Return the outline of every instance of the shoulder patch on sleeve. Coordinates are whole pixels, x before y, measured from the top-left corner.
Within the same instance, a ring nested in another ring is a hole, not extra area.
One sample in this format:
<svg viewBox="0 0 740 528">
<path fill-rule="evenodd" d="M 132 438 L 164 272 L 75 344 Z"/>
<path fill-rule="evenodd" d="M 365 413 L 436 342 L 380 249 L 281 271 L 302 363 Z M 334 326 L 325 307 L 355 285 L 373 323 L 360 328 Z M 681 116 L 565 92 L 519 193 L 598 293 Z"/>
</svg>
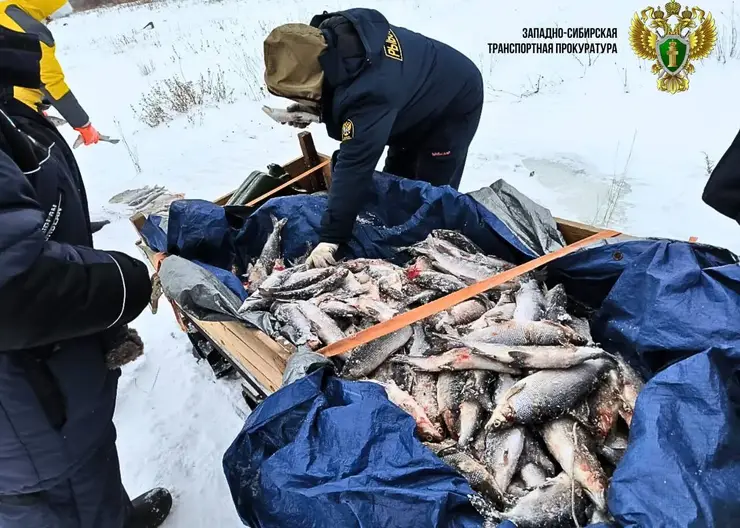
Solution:
<svg viewBox="0 0 740 528">
<path fill-rule="evenodd" d="M 51 32 L 46 26 L 29 15 L 16 5 L 10 5 L 5 9 L 5 14 L 12 20 L 26 33 L 36 35 L 43 44 L 50 47 L 54 46 L 54 39 Z"/>
<path fill-rule="evenodd" d="M 403 55 L 400 43 L 398 39 L 392 29 L 389 30 L 387 37 L 384 44 L 384 52 L 387 57 L 403 62 Z"/>
<path fill-rule="evenodd" d="M 354 125 L 351 119 L 347 119 L 342 125 L 341 134 L 341 141 L 343 142 L 350 139 L 354 138 Z"/>
</svg>

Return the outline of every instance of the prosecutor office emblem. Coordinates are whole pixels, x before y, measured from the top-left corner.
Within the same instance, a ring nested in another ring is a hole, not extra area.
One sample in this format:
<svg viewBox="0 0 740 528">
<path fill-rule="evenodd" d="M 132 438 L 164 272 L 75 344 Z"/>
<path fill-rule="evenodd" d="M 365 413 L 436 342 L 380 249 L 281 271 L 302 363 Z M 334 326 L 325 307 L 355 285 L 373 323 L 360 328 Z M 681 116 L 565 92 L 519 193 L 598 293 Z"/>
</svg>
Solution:
<svg viewBox="0 0 740 528">
<path fill-rule="evenodd" d="M 341 131 L 341 142 L 352 139 L 354 136 L 354 125 L 352 120 L 348 119 L 343 123 Z"/>
<path fill-rule="evenodd" d="M 697 7 L 690 9 L 686 7 L 681 12 L 681 4 L 673 0 L 665 4 L 665 12 L 659 6 L 655 9 L 649 7 L 641 12 L 639 17 L 636 12 L 631 23 L 629 38 L 632 49 L 638 57 L 655 62 L 652 66 L 651 72 L 658 75 L 657 82 L 658 90 L 673 94 L 689 90 L 689 75 L 696 71 L 691 61 L 707 58 L 713 50 L 717 40 L 717 33 L 713 16 Z M 670 23 L 672 19 L 677 20 L 675 24 Z"/>
</svg>

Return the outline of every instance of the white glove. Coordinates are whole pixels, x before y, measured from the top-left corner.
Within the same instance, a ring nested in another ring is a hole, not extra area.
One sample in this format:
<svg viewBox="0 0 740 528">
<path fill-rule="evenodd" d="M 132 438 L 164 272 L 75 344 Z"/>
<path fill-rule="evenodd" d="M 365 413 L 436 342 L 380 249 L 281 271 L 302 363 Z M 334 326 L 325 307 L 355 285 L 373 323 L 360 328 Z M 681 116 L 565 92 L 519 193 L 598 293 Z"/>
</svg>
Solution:
<svg viewBox="0 0 740 528">
<path fill-rule="evenodd" d="M 286 108 L 286 111 L 290 114 L 292 114 L 287 122 L 288 125 L 296 128 L 303 129 L 310 125 L 313 121 L 308 118 L 310 117 L 302 114 L 318 115 L 317 114 L 316 110 L 308 106 L 297 103 L 293 103 Z"/>
<path fill-rule="evenodd" d="M 334 257 L 334 254 L 338 248 L 338 244 L 326 243 L 323 242 L 318 244 L 309 256 L 306 262 L 308 268 L 321 268 L 335 265 L 336 261 Z"/>
</svg>

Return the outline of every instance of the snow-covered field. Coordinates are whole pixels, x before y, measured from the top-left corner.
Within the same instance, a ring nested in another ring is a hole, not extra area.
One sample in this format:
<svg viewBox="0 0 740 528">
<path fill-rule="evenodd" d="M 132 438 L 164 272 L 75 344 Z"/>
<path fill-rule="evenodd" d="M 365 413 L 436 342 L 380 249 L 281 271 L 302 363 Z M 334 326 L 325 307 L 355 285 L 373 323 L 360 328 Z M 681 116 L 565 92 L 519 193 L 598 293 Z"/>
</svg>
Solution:
<svg viewBox="0 0 740 528">
<path fill-rule="evenodd" d="M 481 125 L 471 149 L 461 191 L 471 191 L 502 177 L 560 217 L 612 227 L 634 235 L 687 239 L 691 237 L 740 252 L 740 228 L 700 202 L 710 163 L 716 163 L 738 131 L 740 112 L 735 95 L 740 75 L 740 48 L 733 52 L 732 29 L 738 22 L 732 2 L 706 1 L 699 6 L 715 15 L 724 52 L 697 64 L 688 93 L 669 95 L 658 91 L 648 65 L 636 58 L 629 46 L 628 29 L 633 14 L 647 7 L 647 2 L 592 2 L 578 0 L 494 3 L 481 1 L 378 0 L 373 4 L 392 22 L 454 45 L 479 63 L 488 90 Z M 299 155 L 295 129 L 275 125 L 260 110 L 261 105 L 284 106 L 286 102 L 267 97 L 262 87 L 262 41 L 273 26 L 290 21 L 308 22 L 312 14 L 355 6 L 350 2 L 302 0 L 207 0 L 152 3 L 77 14 L 50 24 L 69 83 L 101 132 L 126 139 L 127 146 L 102 144 L 76 151 L 88 188 L 92 217 L 113 221 L 96 236 L 97 246 L 138 255 L 127 211 L 107 203 L 111 196 L 125 189 L 157 184 L 192 198 L 214 198 L 236 187 L 249 172 Z M 147 312 L 134 323 L 146 342 L 147 356 L 124 370 L 116 418 L 125 484 L 133 496 L 157 484 L 171 488 L 177 502 L 167 527 L 240 526 L 221 469 L 221 456 L 241 427 L 246 410 L 235 382 L 215 381 L 208 365 L 194 361 L 187 338 L 180 332 L 166 303 L 155 317 Z M 617 53 L 600 55 L 542 54 L 489 55 L 488 42 L 522 42 L 522 27 L 618 27 Z M 172 117 L 156 110 L 156 88 L 178 80 L 199 83 L 202 75 L 206 103 L 153 128 L 144 122 Z M 319 126 L 311 129 L 319 151 L 330 154 L 337 146 Z M 76 136 L 67 126 L 62 129 L 71 142 Z M 142 101 L 150 114 L 142 115 Z"/>
</svg>

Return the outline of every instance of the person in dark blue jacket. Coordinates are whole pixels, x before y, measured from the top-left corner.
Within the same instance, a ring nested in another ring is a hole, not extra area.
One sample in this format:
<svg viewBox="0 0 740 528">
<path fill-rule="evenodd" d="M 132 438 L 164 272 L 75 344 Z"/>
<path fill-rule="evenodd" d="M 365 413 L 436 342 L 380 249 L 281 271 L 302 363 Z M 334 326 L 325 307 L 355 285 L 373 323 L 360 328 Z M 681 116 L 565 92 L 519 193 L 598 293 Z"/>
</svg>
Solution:
<svg viewBox="0 0 740 528">
<path fill-rule="evenodd" d="M 116 432 L 112 420 L 121 365 L 140 354 L 143 345 L 134 331 L 126 326 L 144 310 L 151 295 L 151 282 L 145 264 L 120 252 L 94 250 L 83 181 L 67 143 L 43 116 L 9 97 L 13 91 L 0 90 L 0 323 L 0 528 L 153 528 L 160 525 L 169 512 L 172 500 L 167 490 L 157 489 L 131 501 L 123 487 L 115 444 Z M 8 86 L 38 86 L 40 50 L 38 38 L 0 28 L 0 82 Z"/>
<path fill-rule="evenodd" d="M 351 237 L 357 215 L 361 209 L 375 168 L 387 145 L 388 149 L 384 171 L 402 177 L 426 181 L 435 186 L 448 185 L 456 189 L 460 184 L 469 146 L 477 130 L 482 110 L 484 90 L 481 72 L 469 58 L 448 45 L 401 27 L 391 25 L 382 14 L 373 9 L 358 8 L 314 16 L 310 24 L 285 24 L 274 29 L 264 42 L 265 80 L 269 93 L 295 101 L 287 110 L 297 116 L 288 123 L 301 128 L 307 125 L 297 112 L 308 112 L 321 117 L 329 136 L 342 143 L 333 157 L 332 178 L 327 209 L 323 218 L 319 243 L 309 257 L 307 264 L 318 267 L 334 264 L 334 251 Z"/>
</svg>

